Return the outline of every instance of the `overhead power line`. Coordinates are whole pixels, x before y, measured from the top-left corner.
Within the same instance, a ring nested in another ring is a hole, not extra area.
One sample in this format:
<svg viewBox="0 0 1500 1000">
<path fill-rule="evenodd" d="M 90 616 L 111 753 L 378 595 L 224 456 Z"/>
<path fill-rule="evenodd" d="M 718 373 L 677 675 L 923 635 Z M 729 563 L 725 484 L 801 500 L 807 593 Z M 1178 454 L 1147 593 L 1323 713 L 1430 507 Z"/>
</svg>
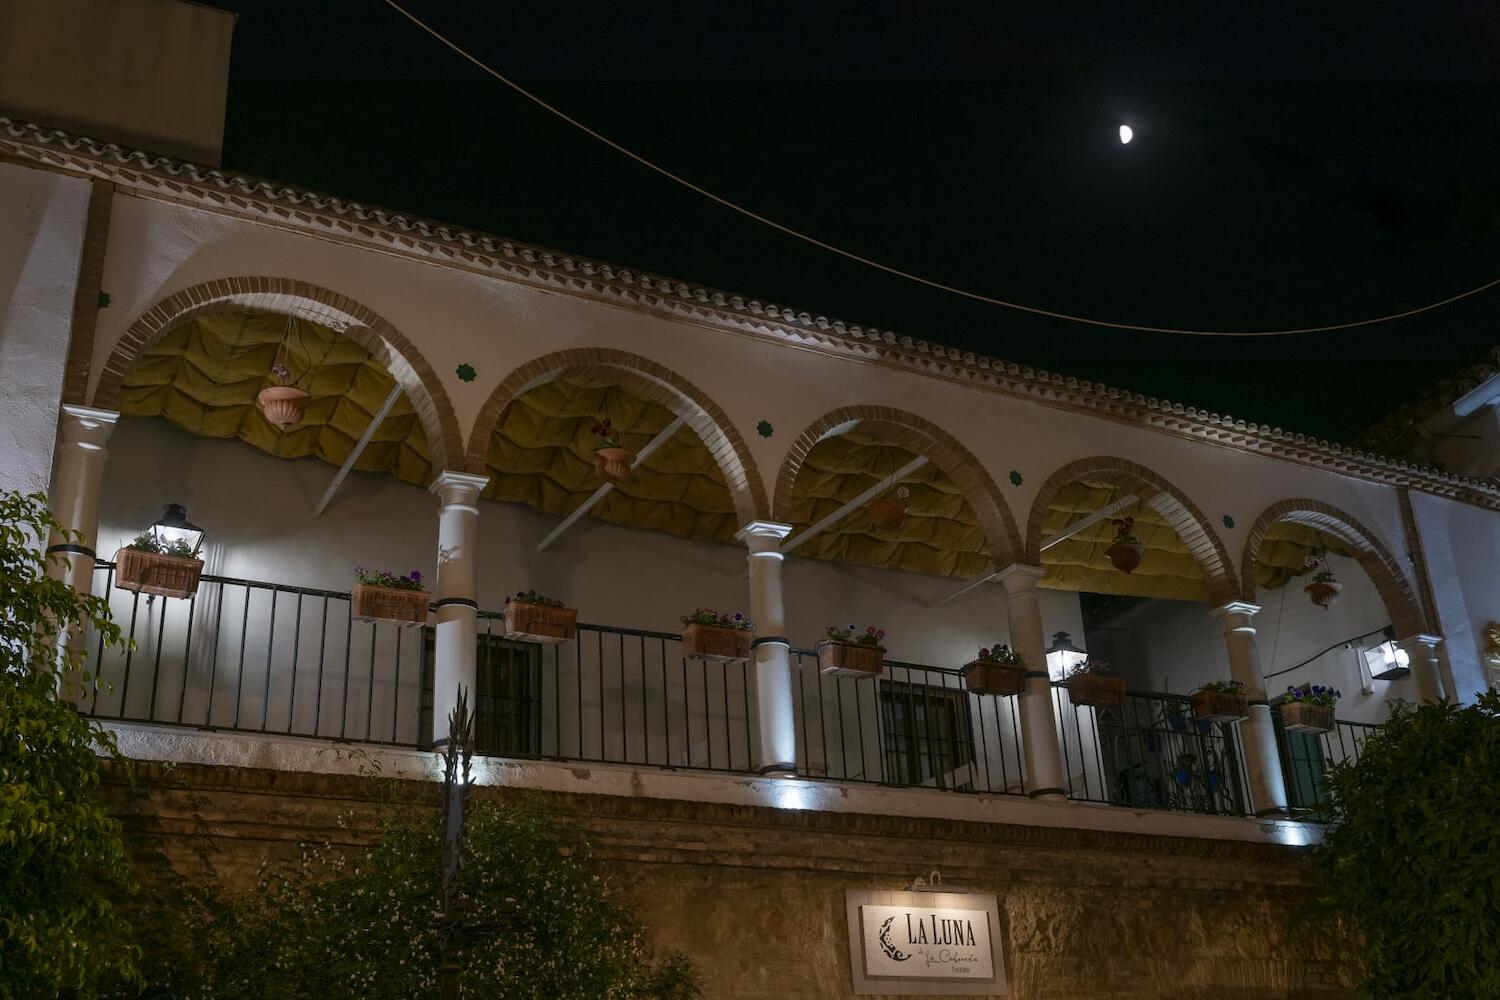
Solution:
<svg viewBox="0 0 1500 1000">
<path fill-rule="evenodd" d="M 1500 286 L 1500 276 L 1459 293 L 1420 306 L 1360 320 L 1292 328 L 1240 331 L 1179 328 L 1104 320 L 1025 304 L 981 293 L 915 274 L 846 249 L 772 219 L 698 185 L 604 135 L 516 83 L 393 0 L 383 2 L 446 47 L 510 89 L 590 137 L 661 176 L 732 211 L 800 241 L 884 273 L 949 294 L 1001 308 L 1067 322 L 1124 331 L 1204 337 L 1274 337 L 1342 331 L 1386 323 L 1434 311 Z"/>
</svg>

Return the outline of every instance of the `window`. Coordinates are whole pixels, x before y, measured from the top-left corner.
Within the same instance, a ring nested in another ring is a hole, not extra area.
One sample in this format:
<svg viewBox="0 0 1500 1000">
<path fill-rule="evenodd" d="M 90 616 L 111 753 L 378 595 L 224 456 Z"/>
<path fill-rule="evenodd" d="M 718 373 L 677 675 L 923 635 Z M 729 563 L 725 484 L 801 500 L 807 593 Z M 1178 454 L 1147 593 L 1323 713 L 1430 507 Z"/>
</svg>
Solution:
<svg viewBox="0 0 1500 1000">
<path fill-rule="evenodd" d="M 932 785 L 943 788 L 973 788 L 972 766 L 975 758 L 968 698 L 964 691 L 911 683 L 882 682 L 879 691 L 883 742 L 885 754 L 884 778 L 887 783 L 906 785 Z"/>
<path fill-rule="evenodd" d="M 473 708 L 475 715 L 475 754 L 483 756 L 540 757 L 542 738 L 542 714 L 541 647 L 480 634 L 477 638 L 477 674 Z M 425 634 L 423 717 L 423 740 L 430 746 L 434 652 L 434 630 L 427 628 Z"/>
</svg>

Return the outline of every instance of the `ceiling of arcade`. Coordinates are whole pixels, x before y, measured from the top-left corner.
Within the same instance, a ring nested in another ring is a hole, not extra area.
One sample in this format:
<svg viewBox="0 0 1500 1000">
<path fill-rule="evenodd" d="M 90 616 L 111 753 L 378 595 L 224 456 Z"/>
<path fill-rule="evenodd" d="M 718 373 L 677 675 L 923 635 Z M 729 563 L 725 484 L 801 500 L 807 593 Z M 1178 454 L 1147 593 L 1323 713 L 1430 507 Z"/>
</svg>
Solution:
<svg viewBox="0 0 1500 1000">
<path fill-rule="evenodd" d="M 390 374 L 359 344 L 313 322 L 257 310 L 202 314 L 179 325 L 137 359 L 123 381 L 119 408 L 126 415 L 164 417 L 194 434 L 215 438 L 236 438 L 284 459 L 313 456 L 335 465 L 342 464 L 395 384 Z M 425 432 L 405 394 L 399 397 L 355 465 L 360 470 L 388 472 L 409 483 L 425 485 L 432 472 Z M 281 357 L 294 382 L 310 394 L 303 420 L 281 432 L 267 421 L 255 403 L 259 391 L 276 383 L 270 368 Z"/>
<path fill-rule="evenodd" d="M 341 465 L 395 383 L 364 347 L 324 327 L 270 312 L 246 310 L 202 315 L 182 324 L 141 355 L 124 380 L 120 409 L 129 415 L 164 417 L 196 435 L 238 439 L 282 458 L 314 457 Z M 637 452 L 674 421 L 673 411 L 599 375 L 571 375 L 540 384 L 517 397 L 502 414 L 489 445 L 487 500 L 518 502 L 560 518 L 572 512 L 599 488 L 593 425 L 607 416 L 624 446 Z M 878 524 L 869 504 L 859 507 L 797 550 L 801 556 L 966 579 L 994 569 L 983 528 L 957 485 L 931 463 L 905 478 L 906 513 L 894 527 Z M 724 476 L 702 439 L 684 425 L 595 506 L 590 516 L 619 525 L 650 529 L 699 540 L 731 542 L 739 523 Z M 1044 586 L 1071 591 L 1203 601 L 1209 598 L 1203 571 L 1166 517 L 1144 502 L 1123 512 L 1135 518 L 1134 533 L 1145 547 L 1141 565 L 1131 574 L 1115 570 L 1106 553 L 1115 533 L 1107 518 L 1043 551 Z M 814 445 L 797 475 L 787 516 L 796 535 L 915 459 L 916 455 L 854 428 Z M 407 397 L 400 396 L 355 466 L 423 486 L 433 474 L 424 430 Z M 1310 527 L 1282 522 L 1268 530 L 1253 573 L 1257 587 L 1272 590 L 1307 572 L 1306 555 L 1315 546 L 1348 555 L 1335 540 Z M 1041 524 L 1044 539 L 1122 498 L 1124 487 L 1082 480 L 1058 490 Z M 304 419 L 281 433 L 261 415 L 255 396 L 275 381 L 269 371 L 279 356 L 310 397 Z"/>
</svg>

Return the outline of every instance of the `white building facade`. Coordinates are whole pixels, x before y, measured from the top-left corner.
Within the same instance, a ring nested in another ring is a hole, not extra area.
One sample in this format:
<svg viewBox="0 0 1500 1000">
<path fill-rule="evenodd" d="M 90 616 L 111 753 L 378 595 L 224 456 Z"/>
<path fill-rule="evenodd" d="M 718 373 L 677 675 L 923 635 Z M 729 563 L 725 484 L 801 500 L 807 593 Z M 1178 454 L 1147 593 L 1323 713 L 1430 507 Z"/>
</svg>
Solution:
<svg viewBox="0 0 1500 1000">
<path fill-rule="evenodd" d="M 1396 699 L 1472 698 L 1487 686 L 1484 628 L 1500 611 L 1500 484 L 1460 478 L 1283 431 L 737 296 L 0 119 L 0 379 L 0 487 L 46 491 L 58 516 L 86 540 L 66 549 L 74 585 L 106 594 L 136 649 L 94 658 L 105 686 L 83 706 L 141 740 L 244 733 L 248 746 L 354 743 L 421 751 L 441 737 L 457 685 L 477 692 L 482 750 L 496 758 L 791 778 L 811 796 L 827 782 L 975 793 L 964 809 L 1106 804 L 1233 817 L 1282 817 L 1315 807 L 1320 769 L 1351 754 Z M 207 531 L 203 581 L 192 599 L 150 598 L 116 587 L 112 557 L 174 502 Z M 358 621 L 348 601 L 356 565 L 424 574 L 433 604 L 428 624 L 407 628 Z M 1046 662 L 1058 632 L 1113 664 L 1133 692 L 1123 709 L 1075 708 Z M 679 618 L 699 606 L 745 611 L 758 625 L 750 659 L 727 664 L 684 657 Z M 564 600 L 584 622 L 573 641 L 542 647 L 501 638 L 506 596 L 531 588 Z M 830 624 L 883 628 L 888 664 L 875 680 L 820 674 L 813 649 Z M 1339 729 L 1316 740 L 1289 739 L 1274 702 L 1289 684 L 1340 688 Z M 1033 671 L 1021 696 L 976 695 L 959 672 L 980 647 L 1005 642 L 1022 654 Z M 253 402 L 274 379 L 267 359 L 285 363 L 311 396 L 304 421 L 277 431 Z M 1185 699 L 1205 682 L 1235 679 L 1251 694 L 1248 720 L 1198 726 Z M 605 418 L 640 460 L 618 487 L 597 478 L 589 426 Z M 1109 565 L 1110 517 L 1134 516 L 1145 559 L 1132 574 Z M 1303 590 L 1312 568 L 1327 568 L 1344 587 L 1332 609 L 1314 607 Z M 882 526 L 869 504 L 903 493 L 904 517 Z M 1124 610 L 1102 617 L 1080 593 L 1127 598 Z"/>
</svg>

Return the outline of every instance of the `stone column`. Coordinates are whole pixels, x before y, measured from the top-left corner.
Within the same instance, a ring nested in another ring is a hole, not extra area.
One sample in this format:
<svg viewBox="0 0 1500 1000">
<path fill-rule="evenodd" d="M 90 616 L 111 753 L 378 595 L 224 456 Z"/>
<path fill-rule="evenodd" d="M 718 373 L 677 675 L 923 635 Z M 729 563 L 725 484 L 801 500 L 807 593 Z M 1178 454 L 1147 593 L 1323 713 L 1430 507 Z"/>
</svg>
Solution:
<svg viewBox="0 0 1500 1000">
<path fill-rule="evenodd" d="M 1397 641 L 1396 646 L 1406 653 L 1419 700 L 1438 700 L 1445 697 L 1454 698 L 1456 693 L 1446 689 L 1436 647 L 1443 641 L 1439 636 L 1421 633 Z"/>
<path fill-rule="evenodd" d="M 1028 664 L 1027 690 L 1019 703 L 1028 795 L 1035 798 L 1065 799 L 1067 794 L 1067 776 L 1064 772 L 1059 745 L 1055 700 L 1047 667 L 1045 634 L 1040 612 L 1037 585 L 1043 574 L 1042 567 L 1014 563 L 996 575 L 1006 592 L 1010 645 Z"/>
<path fill-rule="evenodd" d="M 47 575 L 67 584 L 80 594 L 92 594 L 102 480 L 107 453 L 105 446 L 119 416 L 116 412 L 65 403 L 61 410 L 54 471 L 49 492 L 48 502 L 54 517 L 65 529 L 79 533 L 79 537 L 69 538 L 53 531 L 47 540 Z M 58 634 L 59 657 L 65 648 L 78 652 L 85 637 L 83 631 Z M 84 693 L 80 677 L 61 678 L 61 695 L 68 700 L 75 700 Z"/>
<path fill-rule="evenodd" d="M 429 488 L 440 500 L 436 590 L 436 620 L 434 654 L 433 735 L 435 745 L 447 744 L 448 719 L 455 706 L 460 686 L 468 692 L 468 704 L 474 706 L 477 671 L 477 624 L 478 498 L 489 477 L 446 471 L 437 476 Z"/>
<path fill-rule="evenodd" d="M 752 521 L 735 535 L 745 543 L 749 551 L 750 616 L 757 630 L 753 650 L 760 774 L 790 776 L 796 773 L 797 747 L 789 641 L 785 636 L 785 618 L 782 577 L 783 555 L 778 547 L 793 526 L 765 521 Z"/>
<path fill-rule="evenodd" d="M 1253 616 L 1261 609 L 1257 605 L 1235 601 L 1215 609 L 1212 614 L 1218 618 L 1223 629 L 1232 679 L 1243 683 L 1250 701 L 1249 718 L 1240 725 L 1240 740 L 1249 787 L 1252 811 L 1258 816 L 1286 813 L 1288 799 L 1276 741 L 1272 715 L 1259 667 Z"/>
</svg>

